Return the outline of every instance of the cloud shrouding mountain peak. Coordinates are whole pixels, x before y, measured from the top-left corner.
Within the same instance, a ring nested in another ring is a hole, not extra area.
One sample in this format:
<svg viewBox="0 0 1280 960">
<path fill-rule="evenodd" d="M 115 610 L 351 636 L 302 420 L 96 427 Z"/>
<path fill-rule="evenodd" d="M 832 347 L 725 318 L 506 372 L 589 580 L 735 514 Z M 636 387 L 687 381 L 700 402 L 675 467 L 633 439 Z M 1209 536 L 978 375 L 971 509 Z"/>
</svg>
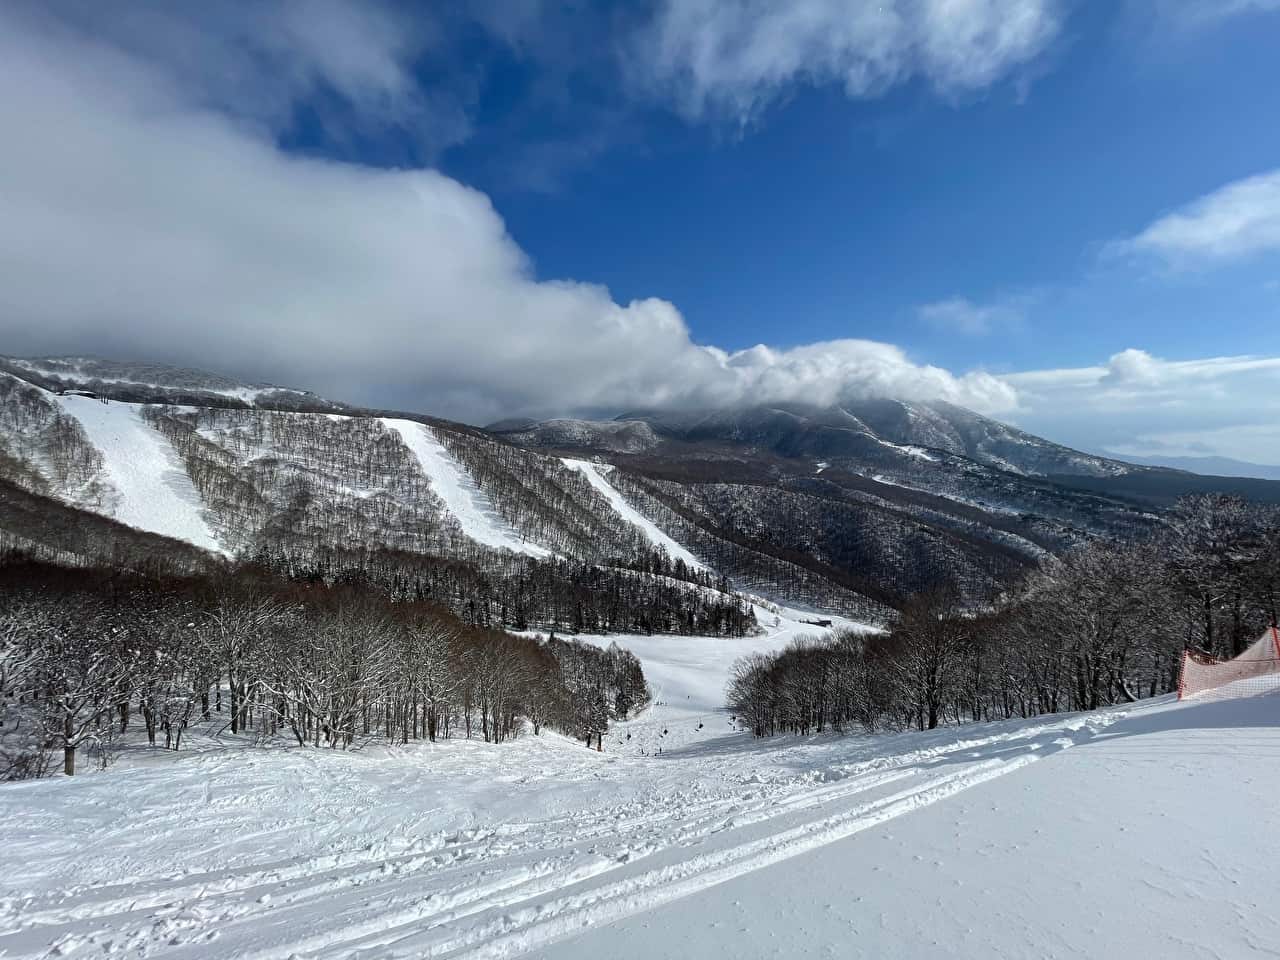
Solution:
<svg viewBox="0 0 1280 960">
<path fill-rule="evenodd" d="M 221 368 L 359 401 L 423 407 L 466 419 L 636 406 L 718 406 L 751 400 L 832 402 L 846 396 L 883 395 L 945 399 L 994 413 L 1017 403 L 1013 389 L 982 372 L 959 375 L 915 362 L 892 345 L 848 338 L 777 351 L 763 346 L 734 353 L 696 343 L 676 306 L 656 297 L 619 304 L 598 284 L 540 280 L 486 196 L 432 170 L 384 170 L 287 153 L 257 131 L 209 109 L 165 64 L 8 10 L 0 19 L 0 118 L 10 146 L 0 157 L 6 214 L 0 227 L 0 257 L 6 265 L 0 325 L 10 353 L 94 353 Z"/>
</svg>

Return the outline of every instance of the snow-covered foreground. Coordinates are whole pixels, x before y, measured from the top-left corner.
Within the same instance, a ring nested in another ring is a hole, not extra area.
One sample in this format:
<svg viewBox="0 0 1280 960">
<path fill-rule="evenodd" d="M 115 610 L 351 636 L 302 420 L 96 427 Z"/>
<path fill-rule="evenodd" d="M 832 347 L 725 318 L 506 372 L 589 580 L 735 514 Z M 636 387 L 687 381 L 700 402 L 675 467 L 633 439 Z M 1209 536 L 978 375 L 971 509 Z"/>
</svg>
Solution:
<svg viewBox="0 0 1280 960">
<path fill-rule="evenodd" d="M 550 551 L 521 537 L 497 512 L 487 497 L 470 476 L 453 458 L 445 448 L 425 426 L 414 421 L 382 417 L 383 425 L 396 431 L 416 458 L 430 481 L 432 489 L 444 502 L 446 507 L 457 519 L 464 534 L 479 543 L 492 547 L 503 548 L 538 556 L 548 556 Z"/>
<path fill-rule="evenodd" d="M 644 655 L 663 703 L 611 731 L 602 754 L 552 734 L 496 746 L 462 742 L 341 752 L 259 747 L 200 734 L 187 754 L 135 751 L 107 773 L 0 787 L 0 957 L 64 954 L 187 957 L 654 957 L 1232 956 L 1280 951 L 1280 919 L 1271 905 L 1280 834 L 1269 826 L 1280 784 L 1280 695 L 1199 704 L 1162 701 L 1109 711 L 927 733 L 757 741 L 732 731 L 695 677 L 711 668 L 670 666 L 660 679 L 658 640 Z"/>
<path fill-rule="evenodd" d="M 55 398 L 67 414 L 79 421 L 91 443 L 102 454 L 105 479 L 110 483 L 116 496 L 108 512 L 116 519 L 133 527 L 186 541 L 199 547 L 217 552 L 225 552 L 201 514 L 202 502 L 176 453 L 165 438 L 141 419 L 139 405 L 124 403 L 104 403 L 88 397 L 69 395 Z"/>
</svg>

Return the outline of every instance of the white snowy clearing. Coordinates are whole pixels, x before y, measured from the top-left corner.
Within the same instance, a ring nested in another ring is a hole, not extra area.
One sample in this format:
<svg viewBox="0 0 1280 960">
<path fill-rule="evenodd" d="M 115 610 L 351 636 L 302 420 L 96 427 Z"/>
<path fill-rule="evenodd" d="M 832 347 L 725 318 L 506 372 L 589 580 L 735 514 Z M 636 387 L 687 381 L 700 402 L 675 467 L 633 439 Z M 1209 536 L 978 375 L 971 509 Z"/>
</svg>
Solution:
<svg viewBox="0 0 1280 960">
<path fill-rule="evenodd" d="M 202 501 L 167 439 L 141 419 L 138 405 L 119 402 L 106 403 L 84 396 L 53 396 L 67 414 L 80 423 L 92 445 L 101 453 L 104 462 L 103 476 L 116 492 L 108 512 L 114 519 L 139 529 L 182 540 L 211 551 L 226 553 L 201 514 Z"/>
<path fill-rule="evenodd" d="M 624 747 L 626 752 L 647 755 L 692 745 L 705 746 L 710 739 L 737 733 L 723 704 L 734 661 L 751 652 L 777 652 L 797 638 L 823 636 L 838 628 L 865 631 L 878 629 L 833 615 L 822 615 L 833 623 L 829 629 L 807 622 L 813 614 L 761 600 L 752 606 L 764 632 L 762 636 L 722 637 L 626 634 L 597 635 L 577 634 L 574 639 L 606 647 L 613 642 L 632 651 L 641 661 L 653 702 L 641 717 L 610 730 L 616 746 Z"/>
<path fill-rule="evenodd" d="M 433 490 L 444 502 L 446 507 L 457 519 L 465 535 L 478 543 L 541 557 L 548 556 L 550 551 L 521 537 L 497 512 L 488 498 L 465 470 L 453 458 L 424 425 L 409 420 L 382 417 L 382 424 L 397 432 L 418 461 L 430 481 Z"/>
<path fill-rule="evenodd" d="M 640 529 L 651 543 L 664 549 L 672 560 L 681 559 L 686 565 L 695 570 L 708 569 L 691 552 L 660 529 L 650 520 L 629 504 L 601 471 L 601 467 L 591 462 L 569 458 L 562 458 L 562 462 L 567 466 L 583 473 L 595 489 L 605 497 L 616 512 L 625 520 Z"/>
<path fill-rule="evenodd" d="M 734 730 L 717 702 L 732 658 L 763 641 L 628 637 L 657 688 L 658 702 L 644 717 L 612 728 L 600 754 L 552 733 L 495 746 L 473 741 L 336 751 L 255 746 L 208 725 L 182 754 L 132 747 L 109 772 L 0 786 L 0 956 L 329 957 L 500 957 L 524 954 L 555 958 L 1100 956 L 1229 957 L 1280 952 L 1280 916 L 1272 905 L 1280 832 L 1269 827 L 1280 784 L 1280 695 L 1182 705 L 1165 699 L 1123 709 L 919 733 L 755 740 Z M 781 643 L 804 626 L 789 620 L 763 643 Z"/>
</svg>

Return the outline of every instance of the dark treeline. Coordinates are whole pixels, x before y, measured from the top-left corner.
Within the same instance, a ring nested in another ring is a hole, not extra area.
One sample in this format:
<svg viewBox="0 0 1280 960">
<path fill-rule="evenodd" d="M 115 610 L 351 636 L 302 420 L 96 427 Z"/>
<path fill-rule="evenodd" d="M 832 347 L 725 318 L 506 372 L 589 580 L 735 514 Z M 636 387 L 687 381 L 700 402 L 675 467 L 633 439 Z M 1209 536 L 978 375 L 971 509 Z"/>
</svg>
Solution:
<svg viewBox="0 0 1280 960">
<path fill-rule="evenodd" d="M 0 555 L 18 552 L 49 562 L 66 566 L 104 566 L 161 576 L 197 574 L 217 568 L 222 561 L 191 544 L 135 529 L 103 516 L 73 507 L 58 499 L 34 493 L 0 476 Z"/>
<path fill-rule="evenodd" d="M 468 561 L 385 551 L 349 550 L 321 550 L 300 555 L 259 555 L 254 562 L 274 570 L 285 579 L 332 583 L 355 575 L 380 588 L 395 600 L 431 601 L 447 607 L 468 624 L 481 627 L 595 633 L 668 633 L 743 637 L 757 628 L 754 610 L 744 598 L 731 592 L 725 578 L 688 568 L 681 559 L 671 560 L 664 550 L 651 550 L 621 566 L 600 566 L 583 561 L 490 551 L 482 558 Z"/>
<path fill-rule="evenodd" d="M 565 558 L 546 558 L 477 549 L 468 559 L 431 556 L 380 549 L 335 549 L 326 547 L 296 554 L 258 553 L 252 563 L 272 569 L 282 579 L 331 584 L 358 576 L 396 600 L 421 600 L 441 604 L 471 626 L 543 631 L 658 633 L 743 636 L 757 628 L 752 606 L 730 590 L 725 578 L 691 568 L 656 549 L 607 568 Z M 188 544 L 133 529 L 106 518 L 27 491 L 0 478 L 0 551 L 19 551 L 43 560 L 67 566 L 106 566 L 157 576 L 185 576 L 222 569 L 226 563 Z"/>
<path fill-rule="evenodd" d="M 1223 495 L 1201 495 L 1180 500 L 1160 532 L 1132 543 L 1094 543 L 1041 565 L 1014 590 L 978 613 L 963 603 L 956 589 L 944 587 L 919 594 L 904 606 L 887 632 L 880 634 L 843 633 L 828 641 L 800 640 L 778 654 L 750 656 L 736 663 L 728 694 L 729 708 L 758 735 L 819 732 L 854 725 L 870 729 L 1002 719 L 1095 708 L 1175 690 L 1183 650 L 1190 649 L 1225 659 L 1239 654 L 1275 619 L 1280 591 L 1280 511 Z"/>
<path fill-rule="evenodd" d="M 214 575 L 163 579 L 105 569 L 69 569 L 9 555 L 0 566 L 0 779 L 39 776 L 48 768 L 51 752 L 62 751 L 65 772 L 74 773 L 77 752 L 86 747 L 107 758 L 112 742 L 136 723 L 151 744 L 178 749 L 185 731 L 196 722 L 258 738 L 282 737 L 303 746 L 345 748 L 367 737 L 397 743 L 461 736 L 499 743 L 518 735 L 527 723 L 535 734 L 549 725 L 599 748 L 608 723 L 643 706 L 649 699 L 638 661 L 626 651 L 553 638 L 547 641 L 468 625 L 437 604 L 395 601 L 360 580 L 332 584 L 284 582 L 267 571 L 246 567 Z"/>
<path fill-rule="evenodd" d="M 696 512 L 682 502 L 693 495 L 675 483 L 661 484 L 617 469 L 610 480 L 634 506 L 714 568 L 731 576 L 740 587 L 785 601 L 804 604 L 863 620 L 880 621 L 888 615 L 891 596 L 861 577 L 841 572 L 813 557 L 775 547 L 762 526 L 750 537 L 722 526 L 717 519 Z"/>
<path fill-rule="evenodd" d="M 822 572 L 826 577 L 886 605 L 897 607 L 903 598 L 950 577 L 965 596 L 988 595 L 993 587 L 1026 568 L 1028 557 L 994 542 L 936 522 L 924 523 L 920 512 L 891 508 L 871 498 L 850 501 L 843 495 L 820 495 L 803 489 L 721 483 L 667 488 L 668 496 L 678 496 L 719 538 Z"/>
</svg>

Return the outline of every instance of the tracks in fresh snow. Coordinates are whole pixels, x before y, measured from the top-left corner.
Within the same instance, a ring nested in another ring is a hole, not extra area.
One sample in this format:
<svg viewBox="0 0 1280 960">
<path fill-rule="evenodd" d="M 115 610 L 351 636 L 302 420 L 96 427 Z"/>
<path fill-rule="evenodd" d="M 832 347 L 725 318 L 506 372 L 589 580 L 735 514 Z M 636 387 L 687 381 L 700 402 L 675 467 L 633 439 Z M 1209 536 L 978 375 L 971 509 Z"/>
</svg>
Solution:
<svg viewBox="0 0 1280 960">
<path fill-rule="evenodd" d="M 1046 723 L 914 750 L 895 757 L 827 766 L 773 782 L 733 779 L 647 795 L 601 810 L 587 803 L 560 816 L 331 854 L 219 867 L 215 850 L 208 873 L 82 888 L 0 903 L 0 956 L 42 956 L 51 949 L 83 955 L 284 957 L 289 956 L 504 957 L 518 955 L 593 926 L 647 910 L 856 834 L 1010 772 L 1087 738 L 1122 715 L 1105 714 Z M 630 776 L 692 764 L 705 768 L 712 755 L 635 764 Z"/>
<path fill-rule="evenodd" d="M 390 955 L 445 957 L 503 957 L 521 954 L 594 925 L 609 922 L 695 894 L 715 885 L 851 835 L 1005 773 L 1035 759 L 1032 755 L 1009 761 L 990 760 L 964 770 L 924 780 L 921 784 L 837 813 L 769 831 L 722 846 L 709 841 L 710 850 L 670 861 L 599 885 L 576 884 L 556 890 L 552 898 L 529 897 L 488 906 L 477 922 L 462 930 L 433 938 L 430 929 L 394 939 L 382 937 L 376 945 Z M 843 793 L 857 793 L 913 773 L 904 770 L 897 775 L 872 776 L 869 783 Z M 792 820 L 786 816 L 766 819 Z M 835 801 L 830 797 L 820 808 Z"/>
</svg>

